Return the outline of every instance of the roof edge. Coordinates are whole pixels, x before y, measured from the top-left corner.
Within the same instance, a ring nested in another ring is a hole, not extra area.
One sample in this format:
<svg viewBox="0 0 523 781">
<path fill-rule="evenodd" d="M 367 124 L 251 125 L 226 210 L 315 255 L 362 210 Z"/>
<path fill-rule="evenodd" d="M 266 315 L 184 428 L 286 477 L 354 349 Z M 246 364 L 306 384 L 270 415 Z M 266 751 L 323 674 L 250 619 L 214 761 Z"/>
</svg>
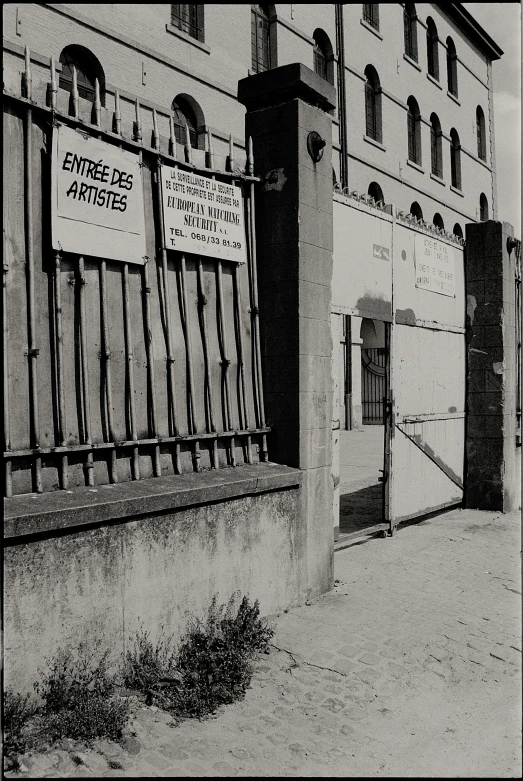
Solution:
<svg viewBox="0 0 523 781">
<path fill-rule="evenodd" d="M 463 32 L 477 45 L 480 50 L 488 56 L 491 61 L 500 59 L 504 52 L 465 8 L 462 3 L 436 3 L 441 11 L 454 20 Z"/>
</svg>

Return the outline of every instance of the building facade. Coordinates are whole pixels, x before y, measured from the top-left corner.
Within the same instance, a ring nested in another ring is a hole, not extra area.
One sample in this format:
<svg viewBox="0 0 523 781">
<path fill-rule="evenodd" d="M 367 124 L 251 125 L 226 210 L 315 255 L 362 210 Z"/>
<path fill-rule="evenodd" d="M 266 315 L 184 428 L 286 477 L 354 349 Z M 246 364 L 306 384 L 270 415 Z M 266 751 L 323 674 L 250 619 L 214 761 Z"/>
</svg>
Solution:
<svg viewBox="0 0 523 781">
<path fill-rule="evenodd" d="M 124 104 L 127 96 L 138 96 L 144 105 L 157 108 L 161 121 L 172 115 L 181 135 L 184 124 L 189 122 L 192 146 L 203 150 L 207 129 L 211 130 L 216 154 L 226 156 L 229 133 L 233 133 L 239 156 L 245 154 L 244 109 L 237 99 L 237 80 L 254 73 L 299 61 L 319 73 L 337 88 L 337 107 L 333 116 L 333 174 L 340 185 L 383 201 L 398 209 L 463 236 L 465 223 L 497 217 L 492 64 L 503 52 L 460 4 L 297 4 L 265 5 L 65 4 L 7 4 L 4 8 L 5 55 L 11 72 L 21 65 L 21 47 L 28 45 L 38 67 L 53 58 L 58 67 L 65 63 L 60 85 L 67 89 L 67 74 L 73 61 L 88 82 L 85 98 L 94 97 L 94 78 L 99 77 L 103 105 L 111 106 L 117 89 Z"/>
</svg>

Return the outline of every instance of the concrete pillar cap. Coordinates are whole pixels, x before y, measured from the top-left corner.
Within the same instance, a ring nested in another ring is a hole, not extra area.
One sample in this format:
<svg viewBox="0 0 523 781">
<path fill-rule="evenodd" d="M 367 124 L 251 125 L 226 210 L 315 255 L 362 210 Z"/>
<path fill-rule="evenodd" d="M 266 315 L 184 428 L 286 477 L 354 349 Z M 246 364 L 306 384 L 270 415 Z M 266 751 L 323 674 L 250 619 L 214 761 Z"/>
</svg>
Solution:
<svg viewBox="0 0 523 781">
<path fill-rule="evenodd" d="M 332 111 L 336 105 L 336 92 L 335 87 L 313 71 L 301 63 L 293 63 L 244 78 L 238 82 L 238 100 L 250 111 L 271 106 L 297 98 L 326 112 Z"/>
</svg>

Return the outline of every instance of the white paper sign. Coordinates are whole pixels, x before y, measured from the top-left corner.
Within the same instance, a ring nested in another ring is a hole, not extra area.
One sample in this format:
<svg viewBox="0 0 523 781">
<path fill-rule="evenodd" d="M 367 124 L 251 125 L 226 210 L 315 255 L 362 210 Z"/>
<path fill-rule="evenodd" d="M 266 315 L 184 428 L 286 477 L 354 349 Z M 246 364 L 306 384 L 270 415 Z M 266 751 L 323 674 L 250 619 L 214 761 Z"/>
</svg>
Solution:
<svg viewBox="0 0 523 781">
<path fill-rule="evenodd" d="M 415 239 L 415 249 L 416 287 L 451 297 L 455 297 L 455 251 L 453 247 L 437 239 L 426 235 L 416 234 Z"/>
<path fill-rule="evenodd" d="M 165 244 L 168 249 L 243 263 L 247 260 L 242 192 L 240 187 L 218 181 L 207 176 L 182 170 L 178 168 L 162 166 L 161 173 L 163 203 Z"/>
<path fill-rule="evenodd" d="M 121 149 L 60 124 L 53 132 L 52 177 L 52 242 L 53 248 L 84 255 L 143 264 L 145 253 L 145 223 L 142 178 L 138 154 Z"/>
</svg>

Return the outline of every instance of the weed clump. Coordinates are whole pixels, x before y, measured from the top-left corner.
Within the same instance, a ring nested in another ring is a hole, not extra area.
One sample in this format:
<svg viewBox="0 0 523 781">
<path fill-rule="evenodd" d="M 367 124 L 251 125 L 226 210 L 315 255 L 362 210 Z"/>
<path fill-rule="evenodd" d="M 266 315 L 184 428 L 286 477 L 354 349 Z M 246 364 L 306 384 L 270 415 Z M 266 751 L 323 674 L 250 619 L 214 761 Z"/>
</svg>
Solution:
<svg viewBox="0 0 523 781">
<path fill-rule="evenodd" d="M 116 679 L 109 669 L 109 650 L 97 657 L 96 652 L 88 652 L 82 643 L 75 652 L 60 650 L 52 662 L 48 660 L 49 670 L 35 686 L 37 692 L 43 700 L 42 715 L 45 725 L 45 731 L 51 741 L 68 738 L 89 743 L 96 738 L 118 739 L 127 721 L 129 708 L 126 701 L 116 696 Z"/>
<path fill-rule="evenodd" d="M 175 654 L 169 651 L 166 645 L 154 646 L 145 632 L 141 631 L 137 634 L 134 650 L 127 655 L 124 679 L 127 685 L 140 683 L 137 688 L 148 693 L 149 701 L 153 701 L 166 710 L 177 720 L 188 718 L 203 718 L 213 713 L 222 705 L 229 704 L 243 697 L 251 679 L 253 670 L 252 662 L 256 654 L 266 648 L 273 634 L 273 629 L 259 615 L 259 604 L 257 600 L 251 605 L 247 597 L 243 598 L 236 611 L 237 595 L 233 595 L 227 605 L 218 605 L 216 597 L 212 601 L 205 621 L 192 618 Z"/>
<path fill-rule="evenodd" d="M 17 769 L 18 765 L 17 756 L 25 752 L 31 746 L 31 740 L 27 730 L 28 723 L 34 718 L 38 710 L 35 702 L 29 694 L 22 695 L 7 688 L 4 694 L 3 711 L 3 744 L 6 769 Z"/>
</svg>

